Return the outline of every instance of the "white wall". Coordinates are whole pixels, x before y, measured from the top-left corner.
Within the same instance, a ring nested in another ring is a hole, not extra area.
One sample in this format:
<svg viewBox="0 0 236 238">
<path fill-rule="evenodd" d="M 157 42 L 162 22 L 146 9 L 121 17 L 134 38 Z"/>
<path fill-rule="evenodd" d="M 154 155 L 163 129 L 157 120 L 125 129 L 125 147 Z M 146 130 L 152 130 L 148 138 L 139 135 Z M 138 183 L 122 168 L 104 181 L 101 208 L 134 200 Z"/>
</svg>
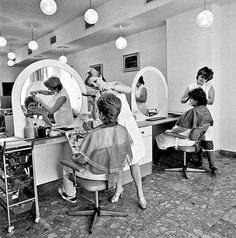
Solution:
<svg viewBox="0 0 236 238">
<path fill-rule="evenodd" d="M 214 72 L 214 76 L 213 81 L 216 93 L 215 103 L 211 110 L 215 121 L 214 128 L 215 149 L 220 149 L 232 151 L 236 151 L 236 145 L 234 137 L 234 131 L 236 131 L 236 122 L 235 124 L 236 115 L 235 111 L 236 105 L 236 98 L 235 94 L 236 86 L 236 79 L 235 81 L 236 69 L 235 65 L 236 59 L 236 48 L 235 44 L 236 40 L 236 2 L 225 6 L 222 8 L 217 5 L 208 6 L 212 11 L 214 15 L 214 23 L 209 29 L 203 29 L 197 26 L 195 20 L 197 15 L 202 9 L 198 9 L 182 14 L 167 20 L 167 59 L 169 98 L 169 110 L 178 111 L 184 111 L 189 107 L 180 103 L 181 95 L 188 84 L 195 82 L 197 70 L 205 65 L 212 68 Z"/>
<path fill-rule="evenodd" d="M 68 56 L 69 64 L 73 66 L 76 71 L 83 77 L 88 69 L 89 65 L 98 64 L 103 64 L 103 74 L 105 78 L 109 81 L 120 81 L 126 84 L 131 86 L 135 75 L 136 75 L 137 71 L 131 72 L 122 72 L 122 56 L 129 53 L 140 52 L 140 68 L 143 68 L 145 66 L 156 66 L 166 77 L 166 28 L 167 27 L 163 26 L 126 37 L 128 44 L 127 48 L 123 50 L 117 49 L 114 41 L 108 43 L 97 47 L 93 48 Z"/>
<path fill-rule="evenodd" d="M 221 48 L 222 52 L 221 54 L 222 68 L 222 72 L 220 80 L 221 95 L 220 110 L 220 142 L 221 148 L 231 151 L 236 151 L 236 141 L 235 137 L 236 127 L 236 13 L 236 3 L 232 3 L 234 4 L 226 5 L 222 10 L 222 33 Z"/>
<path fill-rule="evenodd" d="M 7 61 L 6 57 L 0 56 L 0 83 L 5 82 L 14 82 L 17 77 L 19 74 L 23 69 L 22 67 L 10 67 L 7 65 Z M 2 94 L 2 86 L 0 86 L 0 97 Z"/>
</svg>

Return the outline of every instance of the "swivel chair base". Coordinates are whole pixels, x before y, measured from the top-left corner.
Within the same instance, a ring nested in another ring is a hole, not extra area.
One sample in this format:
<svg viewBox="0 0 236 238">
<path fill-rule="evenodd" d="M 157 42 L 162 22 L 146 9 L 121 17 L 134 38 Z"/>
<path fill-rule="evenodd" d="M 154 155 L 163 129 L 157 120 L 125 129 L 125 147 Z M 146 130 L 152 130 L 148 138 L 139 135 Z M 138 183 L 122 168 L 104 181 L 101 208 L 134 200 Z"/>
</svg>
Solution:
<svg viewBox="0 0 236 238">
<path fill-rule="evenodd" d="M 125 212 L 121 212 L 115 211 L 104 210 L 100 208 L 98 198 L 98 191 L 95 191 L 95 204 L 93 209 L 87 210 L 82 210 L 70 211 L 69 210 L 68 215 L 73 216 L 88 216 L 93 215 L 93 220 L 91 228 L 89 230 L 89 234 L 93 234 L 92 233 L 95 227 L 96 223 L 97 220 L 99 216 L 113 216 L 126 217 L 129 215 Z"/>
</svg>

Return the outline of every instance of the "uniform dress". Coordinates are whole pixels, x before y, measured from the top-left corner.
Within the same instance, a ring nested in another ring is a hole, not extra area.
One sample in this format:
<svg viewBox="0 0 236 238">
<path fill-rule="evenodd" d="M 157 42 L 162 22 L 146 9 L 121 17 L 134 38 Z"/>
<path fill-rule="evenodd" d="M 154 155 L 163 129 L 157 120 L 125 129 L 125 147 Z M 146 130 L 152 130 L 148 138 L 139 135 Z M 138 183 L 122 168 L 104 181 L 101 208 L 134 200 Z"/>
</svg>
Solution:
<svg viewBox="0 0 236 238">
<path fill-rule="evenodd" d="M 136 103 L 139 110 L 141 112 L 145 115 L 148 116 L 148 110 L 147 112 L 146 102 L 144 102 L 138 101 L 136 98 Z M 135 92 L 135 96 L 138 98 L 140 98 L 142 90 L 143 89 L 144 89 L 146 88 L 142 85 L 141 85 L 137 88 L 136 88 Z"/>
<path fill-rule="evenodd" d="M 131 111 L 125 95 L 124 93 L 120 93 L 116 91 L 112 90 L 110 90 L 107 92 L 112 93 L 118 97 L 121 101 L 122 105 L 120 113 L 118 117 L 118 122 L 119 124 L 124 126 L 127 130 L 130 135 L 133 142 L 132 146 L 131 146 L 133 157 L 132 161 L 130 165 L 133 165 L 139 162 L 145 155 L 145 149 L 144 142 L 136 122 Z M 112 82 L 108 84 L 112 85 L 110 86 L 115 86 L 117 82 Z"/>
<path fill-rule="evenodd" d="M 53 96 L 53 100 L 54 104 L 56 102 L 58 98 L 65 96 L 66 98 L 66 102 L 55 112 L 54 113 L 54 118 L 57 125 L 68 125 L 72 124 L 73 120 L 73 117 L 71 103 L 67 92 L 63 87 L 61 91 L 57 93 L 57 91 Z"/>
</svg>

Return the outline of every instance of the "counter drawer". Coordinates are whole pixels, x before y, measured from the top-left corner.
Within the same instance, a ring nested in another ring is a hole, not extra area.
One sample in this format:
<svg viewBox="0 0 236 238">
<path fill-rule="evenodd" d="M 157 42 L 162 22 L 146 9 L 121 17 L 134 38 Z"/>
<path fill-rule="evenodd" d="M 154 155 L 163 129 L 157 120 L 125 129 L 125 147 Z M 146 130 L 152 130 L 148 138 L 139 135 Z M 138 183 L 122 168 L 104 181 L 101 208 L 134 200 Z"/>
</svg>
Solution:
<svg viewBox="0 0 236 238">
<path fill-rule="evenodd" d="M 145 127 L 139 128 L 139 130 L 142 136 L 144 137 L 148 136 L 152 136 L 152 126 L 149 126 Z"/>
</svg>

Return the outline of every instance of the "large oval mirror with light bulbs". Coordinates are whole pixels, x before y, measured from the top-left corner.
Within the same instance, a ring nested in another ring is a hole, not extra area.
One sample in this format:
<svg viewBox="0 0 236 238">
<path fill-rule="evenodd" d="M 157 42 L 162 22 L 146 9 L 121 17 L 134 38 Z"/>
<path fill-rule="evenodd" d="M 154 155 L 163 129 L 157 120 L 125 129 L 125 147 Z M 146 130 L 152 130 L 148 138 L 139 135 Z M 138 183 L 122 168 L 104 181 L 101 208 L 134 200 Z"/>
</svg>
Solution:
<svg viewBox="0 0 236 238">
<path fill-rule="evenodd" d="M 132 85 L 131 105 L 132 111 L 138 121 L 148 119 L 146 118 L 161 117 L 167 117 L 168 113 L 168 92 L 166 80 L 164 76 L 161 71 L 156 68 L 152 66 L 148 66 L 141 69 L 135 76 Z"/>
<path fill-rule="evenodd" d="M 71 67 L 56 60 L 42 60 L 32 64 L 27 67 L 20 73 L 15 82 L 13 87 L 12 94 L 12 106 L 14 118 L 12 119 L 14 120 L 15 136 L 24 137 L 24 128 L 26 123 L 25 116 L 24 111 L 25 113 L 24 102 L 26 97 L 30 95 L 30 91 L 47 89 L 44 85 L 44 81 L 49 77 L 53 75 L 59 77 L 63 86 L 66 90 L 68 92 L 74 113 L 74 114 L 85 113 L 87 112 L 87 102 L 86 98 L 82 97 L 82 92 L 86 94 L 86 89 L 82 79 L 78 73 Z M 52 104 L 52 96 L 47 96 L 39 94 L 38 96 L 46 103 L 49 105 Z"/>
</svg>

